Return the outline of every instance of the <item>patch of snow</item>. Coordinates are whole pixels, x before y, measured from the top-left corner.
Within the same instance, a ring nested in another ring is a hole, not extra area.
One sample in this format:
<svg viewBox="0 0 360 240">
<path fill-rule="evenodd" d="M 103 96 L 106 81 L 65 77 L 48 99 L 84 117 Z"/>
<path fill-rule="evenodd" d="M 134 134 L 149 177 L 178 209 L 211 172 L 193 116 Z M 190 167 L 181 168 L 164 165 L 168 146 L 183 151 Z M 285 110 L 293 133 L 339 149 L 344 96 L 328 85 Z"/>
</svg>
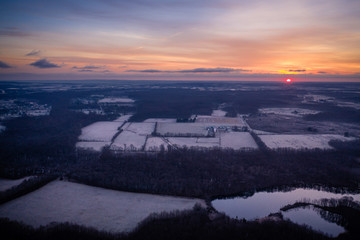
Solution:
<svg viewBox="0 0 360 240">
<path fill-rule="evenodd" d="M 128 232 L 132 230 L 143 220 L 152 213 L 168 212 L 176 210 L 182 210 L 191 209 L 197 202 L 205 208 L 206 205 L 204 201 L 200 199 L 176 197 L 124 192 L 89 186 L 81 184 L 61 181 L 54 181 L 35 191 L 6 203 L 0 206 L 0 216 L 8 218 L 12 220 L 21 221 L 34 227 L 44 226 L 53 222 L 63 223 L 68 222 L 111 232 Z"/>
<path fill-rule="evenodd" d="M 220 144 L 220 140 L 219 137 L 208 137 L 206 138 L 197 138 L 197 143 L 211 143 Z"/>
<path fill-rule="evenodd" d="M 333 102 L 335 98 L 327 96 L 323 95 L 309 94 L 303 96 L 303 99 L 302 103 L 318 103 Z"/>
<path fill-rule="evenodd" d="M 198 123 L 204 123 L 208 125 L 211 124 L 222 124 L 242 126 L 246 126 L 246 122 L 245 124 L 244 121 L 242 117 L 233 118 L 231 117 L 222 117 L 216 116 L 198 115 L 195 122 Z"/>
<path fill-rule="evenodd" d="M 225 116 L 227 112 L 222 110 L 213 110 L 211 116 L 220 117 L 225 117 Z"/>
<path fill-rule="evenodd" d="M 118 128 L 123 124 L 120 122 L 114 122 L 100 121 L 102 122 L 97 122 L 90 125 L 81 129 L 82 132 L 79 138 L 80 141 L 101 142 L 110 142 L 115 134 L 118 132 Z"/>
<path fill-rule="evenodd" d="M 140 135 L 149 135 L 152 133 L 153 133 L 155 127 L 155 123 L 143 123 L 145 122 L 138 123 L 132 122 L 127 125 L 123 127 L 124 132 L 125 131 L 129 131 Z"/>
<path fill-rule="evenodd" d="M 81 112 L 87 115 L 92 114 L 101 115 L 105 115 L 105 114 L 102 110 L 98 109 L 93 109 L 87 108 L 89 109 L 84 109 L 74 110 L 77 112 Z"/>
<path fill-rule="evenodd" d="M 352 137 L 345 137 L 340 135 L 328 134 L 317 134 L 299 135 L 277 134 L 275 135 L 259 135 L 259 136 L 266 146 L 272 149 L 282 148 L 303 149 L 317 149 L 315 148 L 324 149 L 333 149 L 329 144 L 329 140 L 333 140 L 350 141 L 356 139 Z"/>
<path fill-rule="evenodd" d="M 97 102 L 100 103 L 133 103 L 136 102 L 132 99 L 128 98 L 120 98 L 114 97 L 111 97 L 107 98 L 101 99 Z"/>
<path fill-rule="evenodd" d="M 259 130 L 252 129 L 254 130 L 252 131 L 258 135 L 272 135 L 276 133 L 274 133 L 265 131 Z"/>
<path fill-rule="evenodd" d="M 120 122 L 124 122 L 129 120 L 133 115 L 129 114 L 127 115 L 123 115 L 118 118 L 115 120 L 113 121 Z"/>
<path fill-rule="evenodd" d="M 151 118 L 147 119 L 143 122 L 148 123 L 148 122 L 150 123 L 154 123 L 158 122 L 165 123 L 176 123 L 177 120 L 173 118 Z"/>
</svg>

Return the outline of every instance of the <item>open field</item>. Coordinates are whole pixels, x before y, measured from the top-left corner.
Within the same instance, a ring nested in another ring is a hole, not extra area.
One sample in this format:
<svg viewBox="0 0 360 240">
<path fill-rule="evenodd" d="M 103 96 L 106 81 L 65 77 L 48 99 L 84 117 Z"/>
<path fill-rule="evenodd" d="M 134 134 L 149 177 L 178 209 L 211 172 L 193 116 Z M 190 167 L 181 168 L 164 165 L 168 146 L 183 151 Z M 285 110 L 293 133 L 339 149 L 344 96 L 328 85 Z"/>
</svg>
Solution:
<svg viewBox="0 0 360 240">
<path fill-rule="evenodd" d="M 118 128 L 122 125 L 122 122 L 112 122 L 100 121 L 102 122 L 97 122 L 90 125 L 86 127 L 82 128 L 80 137 L 79 138 L 80 141 L 105 142 L 110 142 L 115 134 L 118 132 Z"/>
<path fill-rule="evenodd" d="M 25 177 L 20 179 L 13 180 L 9 179 L 4 179 L 0 178 L 0 191 L 5 191 L 22 183 L 23 181 L 28 179 L 32 177 L 30 175 L 29 177 Z"/>
<path fill-rule="evenodd" d="M 0 216 L 23 222 L 35 227 L 39 227 L 54 222 L 68 222 L 96 228 L 96 229 L 114 232 L 130 231 L 135 228 L 138 223 L 143 220 L 151 213 L 170 212 L 169 211 L 190 209 L 197 203 L 205 206 L 204 201 L 199 199 L 184 198 L 146 194 L 133 193 L 109 190 L 70 182 L 54 181 L 35 191 L 0 206 Z"/>
<path fill-rule="evenodd" d="M 124 132 L 125 131 L 127 131 L 135 133 L 139 135 L 145 135 L 143 136 L 149 135 L 153 132 L 155 127 L 155 123 L 136 123 L 132 122 L 130 123 L 126 123 L 128 124 L 123 127 Z"/>
<path fill-rule="evenodd" d="M 157 129 L 157 133 L 163 136 L 187 136 L 185 135 L 194 136 L 205 136 L 209 133 L 206 129 L 206 125 L 202 123 L 158 123 Z"/>
<path fill-rule="evenodd" d="M 111 146 L 112 151 L 113 150 L 119 151 L 128 150 L 142 150 L 143 146 L 145 145 L 146 137 L 147 136 L 137 134 L 137 133 L 132 132 L 128 131 L 123 131 L 114 141 Z"/>
<path fill-rule="evenodd" d="M 121 98 L 113 97 L 109 97 L 107 98 L 101 99 L 97 102 L 100 103 L 133 103 L 136 102 L 132 99 L 128 98 Z"/>
<path fill-rule="evenodd" d="M 203 123 L 208 125 L 211 124 L 219 124 L 236 125 L 241 127 L 242 126 L 246 126 L 242 118 L 238 117 L 238 118 L 227 117 L 219 116 L 214 116 L 200 115 L 199 117 L 198 115 L 195 122 L 198 123 Z"/>
<path fill-rule="evenodd" d="M 133 115 L 127 114 L 128 115 L 123 115 L 113 121 L 120 122 L 124 122 L 129 120 Z"/>
<path fill-rule="evenodd" d="M 229 148 L 237 150 L 242 149 L 257 149 L 258 147 L 250 133 L 246 132 L 227 132 L 225 133 L 221 133 L 221 147 L 224 148 Z"/>
<path fill-rule="evenodd" d="M 319 134 L 297 135 L 291 135 L 286 134 L 282 135 L 258 135 L 265 144 L 267 146 L 272 149 L 282 148 L 303 149 L 317 149 L 315 148 L 324 149 L 332 149 L 332 147 L 328 144 L 330 140 L 335 140 L 348 141 L 355 140 L 355 138 L 349 137 L 345 137 L 340 135 L 326 134 Z"/>
<path fill-rule="evenodd" d="M 170 137 L 168 138 L 167 138 L 171 144 L 180 147 L 186 146 L 187 147 L 203 147 L 208 148 L 215 147 L 219 147 L 219 143 L 217 142 L 211 142 L 204 140 L 206 141 L 202 140 L 207 138 L 186 137 Z"/>
<path fill-rule="evenodd" d="M 145 120 L 144 119 L 144 123 L 157 123 L 155 122 L 163 123 L 167 122 L 168 123 L 176 123 L 176 119 L 174 118 L 150 118 Z"/>
<path fill-rule="evenodd" d="M 225 116 L 227 112 L 222 110 L 213 110 L 211 116 L 218 117 L 225 117 Z"/>
</svg>

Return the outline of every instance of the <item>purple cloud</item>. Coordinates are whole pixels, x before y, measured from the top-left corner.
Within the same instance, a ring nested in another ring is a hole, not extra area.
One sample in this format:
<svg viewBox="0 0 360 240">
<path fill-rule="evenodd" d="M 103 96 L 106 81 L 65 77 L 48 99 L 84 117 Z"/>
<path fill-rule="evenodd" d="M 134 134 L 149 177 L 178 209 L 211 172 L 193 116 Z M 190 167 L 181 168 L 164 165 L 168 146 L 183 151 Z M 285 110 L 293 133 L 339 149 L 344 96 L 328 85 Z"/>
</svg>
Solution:
<svg viewBox="0 0 360 240">
<path fill-rule="evenodd" d="M 228 68 L 194 68 L 196 69 L 192 69 L 173 71 L 165 71 L 153 69 L 137 70 L 128 70 L 125 72 L 131 72 L 150 73 L 221 73 L 240 72 L 252 72 L 249 70 L 242 69 Z"/>
<path fill-rule="evenodd" d="M 47 59 L 43 58 L 45 59 L 41 59 L 30 64 L 29 65 L 39 68 L 57 68 L 62 67 L 58 65 L 50 62 Z"/>
<path fill-rule="evenodd" d="M 0 61 L 0 68 L 11 68 L 13 67 L 4 62 Z"/>
<path fill-rule="evenodd" d="M 41 51 L 39 50 L 32 50 L 32 51 L 26 54 L 25 56 L 38 56 L 39 55 Z"/>
<path fill-rule="evenodd" d="M 306 69 L 290 69 L 289 72 L 306 72 Z"/>
</svg>

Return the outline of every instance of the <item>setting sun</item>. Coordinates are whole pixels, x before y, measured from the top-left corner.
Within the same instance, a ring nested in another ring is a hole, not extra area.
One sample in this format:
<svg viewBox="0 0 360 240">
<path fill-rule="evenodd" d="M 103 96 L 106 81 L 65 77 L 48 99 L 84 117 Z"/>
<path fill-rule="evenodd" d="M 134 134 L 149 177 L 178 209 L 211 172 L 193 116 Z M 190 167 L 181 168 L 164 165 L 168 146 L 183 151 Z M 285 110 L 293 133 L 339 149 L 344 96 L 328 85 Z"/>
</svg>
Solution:
<svg viewBox="0 0 360 240">
<path fill-rule="evenodd" d="M 286 80 L 287 83 L 291 83 L 293 81 L 289 78 L 287 79 Z"/>
</svg>

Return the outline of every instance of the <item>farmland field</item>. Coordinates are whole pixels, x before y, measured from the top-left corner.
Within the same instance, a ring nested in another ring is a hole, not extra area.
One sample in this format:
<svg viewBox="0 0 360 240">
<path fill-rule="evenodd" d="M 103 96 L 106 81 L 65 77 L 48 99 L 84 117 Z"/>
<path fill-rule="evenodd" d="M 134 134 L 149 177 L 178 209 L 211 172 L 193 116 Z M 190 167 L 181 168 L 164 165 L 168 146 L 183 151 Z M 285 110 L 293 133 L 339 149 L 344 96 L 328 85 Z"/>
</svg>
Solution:
<svg viewBox="0 0 360 240">
<path fill-rule="evenodd" d="M 192 136 L 206 136 L 208 132 L 206 129 L 206 126 L 202 123 L 158 123 L 157 132 L 159 134 L 163 136 L 183 136 L 187 135 Z"/>
<path fill-rule="evenodd" d="M 317 149 L 315 148 L 324 149 L 333 149 L 329 144 L 329 140 L 333 140 L 350 141 L 355 139 L 351 137 L 345 137 L 340 135 L 324 134 L 318 134 L 296 135 L 292 135 L 285 134 L 281 135 L 258 135 L 265 144 L 267 146 L 272 149 L 282 148 L 303 149 Z"/>
<path fill-rule="evenodd" d="M 107 122 L 103 121 L 101 122 L 97 122 L 85 127 L 80 131 L 82 132 L 79 138 L 80 141 L 84 141 L 103 142 L 110 142 L 114 135 L 118 132 L 118 128 L 122 125 L 122 122 Z"/>
<path fill-rule="evenodd" d="M 185 198 L 145 194 L 133 193 L 110 190 L 75 183 L 58 181 L 54 181 L 31 193 L 0 206 L 0 215 L 14 220 L 21 221 L 32 226 L 37 227 L 43 226 L 55 222 L 67 222 L 79 224 L 96 228 L 96 229 L 114 232 L 130 231 L 136 227 L 139 222 L 143 220 L 151 213 L 170 212 L 169 211 L 191 209 L 197 202 L 205 207 L 205 201 L 198 199 Z"/>
<path fill-rule="evenodd" d="M 146 140 L 146 136 L 139 135 L 133 132 L 127 131 L 123 131 L 114 141 L 110 149 L 120 151 L 125 150 L 142 150 Z"/>
<path fill-rule="evenodd" d="M 191 147 L 203 147 L 208 148 L 215 147 L 219 147 L 219 143 L 213 142 L 202 141 L 201 139 L 206 139 L 204 138 L 185 137 L 169 137 L 168 139 L 170 143 L 179 147 L 184 147 L 182 146 Z"/>
<path fill-rule="evenodd" d="M 224 148 L 229 148 L 237 150 L 240 149 L 257 149 L 257 145 L 251 135 L 247 132 L 229 132 L 225 133 L 221 133 L 221 147 Z"/>
</svg>

